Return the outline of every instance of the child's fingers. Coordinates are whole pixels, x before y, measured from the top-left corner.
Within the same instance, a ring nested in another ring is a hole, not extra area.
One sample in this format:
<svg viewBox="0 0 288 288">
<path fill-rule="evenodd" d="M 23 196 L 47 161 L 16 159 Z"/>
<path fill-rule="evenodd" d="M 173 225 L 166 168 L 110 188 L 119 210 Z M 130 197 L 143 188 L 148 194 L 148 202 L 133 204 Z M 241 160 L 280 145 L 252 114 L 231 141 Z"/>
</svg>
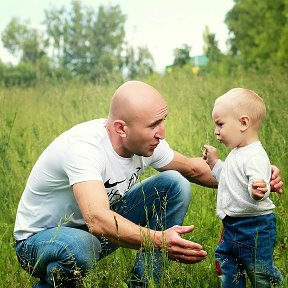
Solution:
<svg viewBox="0 0 288 288">
<path fill-rule="evenodd" d="M 265 193 L 267 192 L 267 188 L 265 187 L 266 188 L 262 188 L 258 187 L 257 190 Z"/>
<path fill-rule="evenodd" d="M 266 188 L 266 184 L 264 180 L 262 179 L 254 179 L 252 183 L 252 187 L 256 189 L 259 188 Z"/>
<path fill-rule="evenodd" d="M 204 148 L 202 155 L 203 155 L 203 159 L 206 160 L 207 160 L 207 154 L 208 152 L 206 148 Z"/>
</svg>

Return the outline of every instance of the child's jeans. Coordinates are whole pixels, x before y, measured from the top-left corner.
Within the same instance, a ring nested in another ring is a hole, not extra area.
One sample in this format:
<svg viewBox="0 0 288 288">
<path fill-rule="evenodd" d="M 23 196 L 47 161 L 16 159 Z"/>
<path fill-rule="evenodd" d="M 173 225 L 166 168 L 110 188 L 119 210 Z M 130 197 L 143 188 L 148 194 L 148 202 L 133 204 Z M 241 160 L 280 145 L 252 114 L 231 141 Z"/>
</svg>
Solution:
<svg viewBox="0 0 288 288">
<path fill-rule="evenodd" d="M 221 281 L 221 287 L 226 288 L 242 288 L 246 286 L 245 281 L 245 270 L 253 287 L 264 288 L 279 284 L 282 280 L 281 272 L 274 266 L 273 259 L 273 253 L 276 237 L 276 221 L 274 213 L 269 214 L 250 217 L 232 217 L 226 216 L 223 220 L 223 233 L 215 252 L 217 274 Z"/>
</svg>

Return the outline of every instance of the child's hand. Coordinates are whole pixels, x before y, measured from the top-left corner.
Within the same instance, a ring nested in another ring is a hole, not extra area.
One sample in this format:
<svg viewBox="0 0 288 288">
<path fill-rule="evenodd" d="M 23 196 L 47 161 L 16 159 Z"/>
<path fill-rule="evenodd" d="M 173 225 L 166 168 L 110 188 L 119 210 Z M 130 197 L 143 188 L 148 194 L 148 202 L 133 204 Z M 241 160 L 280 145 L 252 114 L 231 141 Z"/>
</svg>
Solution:
<svg viewBox="0 0 288 288">
<path fill-rule="evenodd" d="M 218 159 L 218 152 L 216 148 L 210 145 L 206 145 L 208 144 L 204 145 L 203 158 L 210 167 L 211 171 L 212 170 Z"/>
<path fill-rule="evenodd" d="M 261 200 L 264 196 L 267 191 L 268 191 L 265 181 L 262 179 L 254 179 L 252 182 L 252 195 L 253 199 L 257 200 Z"/>
</svg>

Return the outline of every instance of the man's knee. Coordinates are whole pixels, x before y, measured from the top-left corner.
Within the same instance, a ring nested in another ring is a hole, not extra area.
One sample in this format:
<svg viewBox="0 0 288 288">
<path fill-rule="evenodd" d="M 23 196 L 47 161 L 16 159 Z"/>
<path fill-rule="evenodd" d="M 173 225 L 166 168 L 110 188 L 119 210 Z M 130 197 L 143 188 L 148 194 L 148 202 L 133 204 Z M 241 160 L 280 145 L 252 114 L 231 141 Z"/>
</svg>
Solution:
<svg viewBox="0 0 288 288">
<path fill-rule="evenodd" d="M 71 263 L 70 261 L 74 262 L 75 267 L 79 268 L 80 270 L 85 272 L 92 267 L 94 263 L 100 259 L 101 249 L 101 244 L 99 240 L 93 235 L 89 233 L 80 230 L 79 236 L 72 239 L 72 238 L 66 243 L 64 242 L 62 247 L 63 259 L 68 265 Z"/>
<path fill-rule="evenodd" d="M 184 201 L 189 204 L 192 196 L 191 189 L 191 183 L 177 171 L 173 170 L 171 170 L 160 173 L 170 187 L 170 191 L 177 194 L 177 197 L 183 201 Z"/>
<path fill-rule="evenodd" d="M 84 273 L 91 268 L 94 262 L 99 260 L 100 257 L 101 247 L 100 241 L 93 235 L 88 232 L 79 229 L 75 229 L 68 227 L 62 227 L 55 232 L 54 237 L 49 240 L 39 239 L 39 242 L 33 244 L 38 246 L 37 248 L 39 260 L 35 264 L 40 266 L 35 268 L 41 273 L 49 273 L 47 269 L 50 263 L 55 263 L 51 266 L 56 266 L 65 273 L 67 273 L 71 270 L 78 270 Z"/>
</svg>

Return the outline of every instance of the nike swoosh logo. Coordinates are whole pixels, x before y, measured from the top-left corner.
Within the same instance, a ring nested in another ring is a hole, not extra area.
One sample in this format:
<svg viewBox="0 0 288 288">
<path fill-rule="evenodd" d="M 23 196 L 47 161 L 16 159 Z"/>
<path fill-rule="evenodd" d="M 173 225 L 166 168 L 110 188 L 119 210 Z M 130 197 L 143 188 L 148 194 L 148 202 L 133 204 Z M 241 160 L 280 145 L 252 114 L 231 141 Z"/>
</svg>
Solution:
<svg viewBox="0 0 288 288">
<path fill-rule="evenodd" d="M 111 178 L 109 179 L 104 183 L 104 187 L 106 188 L 110 188 L 116 186 L 116 185 L 121 183 L 125 181 L 126 179 L 123 180 L 118 182 L 113 183 L 109 183 L 109 182 Z"/>
</svg>

